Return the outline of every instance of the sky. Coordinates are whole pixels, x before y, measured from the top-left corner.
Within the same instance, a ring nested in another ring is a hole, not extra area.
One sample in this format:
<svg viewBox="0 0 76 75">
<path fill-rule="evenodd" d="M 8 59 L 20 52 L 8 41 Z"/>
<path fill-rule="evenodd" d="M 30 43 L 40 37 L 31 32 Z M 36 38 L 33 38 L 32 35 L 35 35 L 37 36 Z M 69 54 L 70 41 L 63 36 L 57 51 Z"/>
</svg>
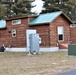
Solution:
<svg viewBox="0 0 76 75">
<path fill-rule="evenodd" d="M 43 4 L 43 1 L 39 0 L 34 0 L 36 1 L 31 4 L 36 5 L 36 7 L 32 8 L 32 12 L 35 12 L 39 14 L 41 12 Z"/>
</svg>

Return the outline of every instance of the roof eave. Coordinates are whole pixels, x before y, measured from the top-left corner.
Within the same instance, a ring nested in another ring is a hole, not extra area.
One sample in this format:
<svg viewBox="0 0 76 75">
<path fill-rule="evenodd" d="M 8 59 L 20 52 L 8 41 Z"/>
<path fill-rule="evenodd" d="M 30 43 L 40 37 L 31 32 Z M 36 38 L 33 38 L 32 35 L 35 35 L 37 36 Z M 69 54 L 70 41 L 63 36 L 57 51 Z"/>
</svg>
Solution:
<svg viewBox="0 0 76 75">
<path fill-rule="evenodd" d="M 39 15 L 32 16 L 34 15 L 30 16 L 24 16 L 12 18 L 7 18 L 6 21 L 14 20 L 19 19 L 29 18 L 33 18 L 38 16 Z"/>
<path fill-rule="evenodd" d="M 0 30 L 5 29 L 6 29 L 6 27 L 2 27 L 1 29 L 0 27 Z"/>
<path fill-rule="evenodd" d="M 44 24 L 49 24 L 51 22 L 46 22 L 48 23 L 43 23 L 31 24 L 27 24 L 30 26 L 32 26 Z"/>
<path fill-rule="evenodd" d="M 69 17 L 62 12 L 63 15 L 67 18 L 69 22 L 73 24 L 73 23 Z"/>
<path fill-rule="evenodd" d="M 73 23 L 69 17 L 62 12 L 57 16 L 57 17 L 50 22 L 51 24 L 59 15 L 63 14 L 68 20 L 72 25 Z"/>
</svg>

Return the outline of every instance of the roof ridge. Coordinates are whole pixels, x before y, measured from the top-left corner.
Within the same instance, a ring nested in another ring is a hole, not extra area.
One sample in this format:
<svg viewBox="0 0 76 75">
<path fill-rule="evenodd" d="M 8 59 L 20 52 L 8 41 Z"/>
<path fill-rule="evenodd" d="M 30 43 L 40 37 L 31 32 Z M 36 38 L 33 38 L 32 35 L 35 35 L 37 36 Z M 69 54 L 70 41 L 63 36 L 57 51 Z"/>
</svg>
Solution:
<svg viewBox="0 0 76 75">
<path fill-rule="evenodd" d="M 44 13 L 39 15 L 39 16 L 42 15 L 50 14 L 55 13 L 60 13 L 58 12 L 62 13 L 62 11 L 54 11 L 56 12 Z"/>
</svg>

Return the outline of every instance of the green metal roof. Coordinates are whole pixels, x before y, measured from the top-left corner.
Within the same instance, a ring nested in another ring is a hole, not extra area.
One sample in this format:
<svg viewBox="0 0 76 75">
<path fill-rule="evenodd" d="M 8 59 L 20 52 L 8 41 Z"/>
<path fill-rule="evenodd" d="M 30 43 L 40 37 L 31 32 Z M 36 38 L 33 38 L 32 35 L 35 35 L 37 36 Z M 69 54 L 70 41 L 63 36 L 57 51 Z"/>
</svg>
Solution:
<svg viewBox="0 0 76 75">
<path fill-rule="evenodd" d="M 49 13 L 43 14 L 41 14 L 36 18 L 30 22 L 29 21 L 29 25 L 41 24 L 45 23 L 49 23 L 55 20 L 62 12 L 63 11 L 60 11 L 56 12 Z"/>
<path fill-rule="evenodd" d="M 6 26 L 6 21 L 4 20 L 0 20 L 0 28 L 5 28 Z"/>
</svg>

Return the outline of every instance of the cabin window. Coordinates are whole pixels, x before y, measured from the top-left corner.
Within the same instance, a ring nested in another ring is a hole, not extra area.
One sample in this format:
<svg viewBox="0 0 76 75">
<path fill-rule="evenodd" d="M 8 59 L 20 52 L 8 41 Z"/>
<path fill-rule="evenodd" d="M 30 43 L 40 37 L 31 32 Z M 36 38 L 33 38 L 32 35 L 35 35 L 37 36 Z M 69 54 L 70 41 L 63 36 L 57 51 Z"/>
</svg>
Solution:
<svg viewBox="0 0 76 75">
<path fill-rule="evenodd" d="M 19 20 L 14 20 L 12 21 L 12 25 L 21 24 L 21 19 L 17 19 Z"/>
<path fill-rule="evenodd" d="M 16 37 L 16 29 L 13 29 L 12 32 L 12 37 Z"/>
<path fill-rule="evenodd" d="M 58 41 L 63 41 L 64 40 L 63 36 L 64 37 L 63 31 L 63 27 L 61 26 L 59 26 L 58 29 Z"/>
<path fill-rule="evenodd" d="M 76 25 L 74 24 L 70 24 L 71 29 L 72 28 L 76 27 Z"/>
</svg>

